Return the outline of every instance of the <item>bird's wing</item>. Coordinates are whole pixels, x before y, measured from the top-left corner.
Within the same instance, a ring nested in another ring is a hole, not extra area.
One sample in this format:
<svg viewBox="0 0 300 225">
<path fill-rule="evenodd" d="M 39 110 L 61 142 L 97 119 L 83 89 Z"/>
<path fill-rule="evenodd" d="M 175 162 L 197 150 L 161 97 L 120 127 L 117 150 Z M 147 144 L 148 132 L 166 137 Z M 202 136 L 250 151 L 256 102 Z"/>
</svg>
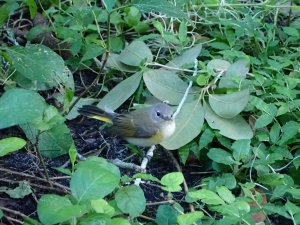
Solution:
<svg viewBox="0 0 300 225">
<path fill-rule="evenodd" d="M 127 137 L 146 138 L 151 137 L 155 135 L 158 131 L 158 128 L 152 125 L 145 126 L 144 121 L 139 119 L 140 118 L 133 118 L 133 116 L 128 114 L 124 114 L 126 115 L 120 115 L 116 116 L 113 120 L 113 125 L 105 130 L 111 134 L 123 137 Z"/>
</svg>

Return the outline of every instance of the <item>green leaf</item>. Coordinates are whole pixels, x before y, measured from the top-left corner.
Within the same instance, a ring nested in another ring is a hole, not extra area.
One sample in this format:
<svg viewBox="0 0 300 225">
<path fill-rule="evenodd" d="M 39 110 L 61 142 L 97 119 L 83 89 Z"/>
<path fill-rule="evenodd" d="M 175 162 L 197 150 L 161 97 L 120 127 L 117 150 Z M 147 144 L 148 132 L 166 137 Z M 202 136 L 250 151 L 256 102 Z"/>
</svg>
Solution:
<svg viewBox="0 0 300 225">
<path fill-rule="evenodd" d="M 229 203 L 229 204 L 234 202 L 235 201 L 235 197 L 232 193 L 228 188 L 224 186 L 219 186 L 221 187 L 217 187 L 216 190 L 218 194 L 225 202 Z"/>
<path fill-rule="evenodd" d="M 209 97 L 209 103 L 214 112 L 221 117 L 226 118 L 232 118 L 238 115 L 246 106 L 248 102 L 249 98 L 249 89 L 245 89 L 238 92 L 237 92 L 226 94 L 219 95 L 215 94 L 210 94 Z"/>
<path fill-rule="evenodd" d="M 185 51 L 179 56 L 176 57 L 166 64 L 166 66 L 176 68 L 182 68 L 183 65 L 190 63 L 194 63 L 195 59 L 196 60 L 200 53 L 202 49 L 202 45 L 198 44 Z"/>
<path fill-rule="evenodd" d="M 205 102 L 203 106 L 204 107 L 205 113 L 205 118 L 209 126 L 213 129 L 218 129 L 220 134 L 224 136 L 234 140 L 247 139 L 251 139 L 253 136 L 253 132 L 251 128 L 247 122 L 239 115 L 233 118 L 229 119 L 220 117 L 215 113 L 212 110 Z"/>
<path fill-rule="evenodd" d="M 138 69 L 138 67 L 132 66 L 127 65 L 122 63 L 120 60 L 120 56 L 117 54 L 110 54 L 106 65 L 107 65 L 107 67 L 111 68 L 124 72 L 136 72 Z"/>
<path fill-rule="evenodd" d="M 31 194 L 32 192 L 31 187 L 27 181 L 21 181 L 23 182 L 19 182 L 19 186 L 13 189 L 11 189 L 0 187 L 0 192 L 4 192 L 10 196 L 12 198 L 17 199 L 24 198 L 26 196 Z"/>
<path fill-rule="evenodd" d="M 148 89 L 154 96 L 162 101 L 163 101 L 167 100 L 169 103 L 174 105 L 178 104 L 181 100 L 188 85 L 183 80 L 179 78 L 175 72 L 162 69 L 158 69 L 160 70 L 151 70 L 144 73 L 143 76 L 144 81 Z M 191 100 L 193 96 L 194 95 L 190 94 L 187 99 L 187 102 Z"/>
<path fill-rule="evenodd" d="M 0 219 L 2 219 L 4 215 L 3 211 L 0 209 Z"/>
<path fill-rule="evenodd" d="M 128 219 L 122 218 L 114 218 L 112 219 L 105 224 L 108 225 L 131 225 L 133 224 L 129 222 Z"/>
<path fill-rule="evenodd" d="M 281 138 L 278 143 L 278 145 L 282 145 L 284 144 L 291 139 L 294 138 L 299 131 L 299 123 L 298 123 L 294 121 L 290 121 L 288 122 L 282 126 L 282 133 L 283 133 Z"/>
<path fill-rule="evenodd" d="M 207 128 L 207 130 L 206 128 L 202 134 L 201 134 L 198 145 L 199 151 L 200 151 L 204 148 L 208 146 L 208 144 L 210 144 L 213 140 L 214 136 L 215 136 L 213 131 L 209 128 Z"/>
<path fill-rule="evenodd" d="M 285 33 L 290 36 L 297 37 L 299 37 L 300 35 L 299 31 L 295 28 L 293 27 L 283 27 L 283 29 L 284 33 Z"/>
<path fill-rule="evenodd" d="M 104 5 L 106 9 L 109 13 L 113 11 L 112 10 L 116 3 L 116 0 L 102 0 L 102 2 Z"/>
<path fill-rule="evenodd" d="M 184 104 L 180 112 L 176 118 L 175 117 L 176 128 L 175 133 L 169 138 L 161 143 L 162 146 L 167 149 L 172 150 L 177 149 L 183 146 L 191 141 L 197 136 L 198 136 L 200 132 L 203 125 L 204 119 L 204 112 L 203 108 L 201 104 L 198 100 L 190 102 Z"/>
<path fill-rule="evenodd" d="M 284 184 L 285 180 L 284 182 L 284 176 L 283 174 L 273 173 L 268 173 L 270 174 L 265 174 L 258 177 L 258 181 L 264 184 L 272 186 L 276 186 L 279 185 Z"/>
<path fill-rule="evenodd" d="M 236 161 L 240 161 L 246 159 L 250 156 L 251 150 L 250 145 L 251 141 L 246 139 L 241 139 L 243 140 L 238 140 L 236 141 L 232 144 L 233 156 Z"/>
<path fill-rule="evenodd" d="M 70 148 L 73 143 L 73 140 L 68 127 L 63 123 L 58 123 L 55 125 L 49 130 L 43 132 L 38 136 L 39 138 L 38 143 L 38 147 L 41 152 L 42 155 L 46 157 L 53 158 L 68 153 L 68 152 Z M 29 130 L 25 131 L 25 133 L 32 132 L 32 128 L 29 128 Z"/>
<path fill-rule="evenodd" d="M 176 192 L 181 191 L 180 183 L 181 184 L 182 184 L 184 180 L 183 174 L 180 172 L 171 172 L 173 173 L 169 173 L 163 176 L 161 180 L 161 184 L 165 186 L 161 188 L 169 192 Z"/>
<path fill-rule="evenodd" d="M 141 188 L 137 186 L 133 185 L 129 185 L 131 186 L 122 187 L 118 190 L 115 196 L 115 199 L 118 207 L 123 213 L 127 213 L 131 216 L 135 217 L 138 216 L 144 212 L 146 205 L 146 200 L 143 192 Z"/>
<path fill-rule="evenodd" d="M 287 192 L 291 193 L 294 198 L 296 199 L 300 199 L 300 189 L 298 188 L 299 189 L 294 188 L 293 189 L 289 189 Z"/>
<path fill-rule="evenodd" d="M 107 93 L 97 105 L 100 108 L 104 109 L 115 110 L 127 100 L 137 89 L 140 83 L 142 76 L 143 75 L 139 72 L 138 72 L 124 80 Z"/>
<path fill-rule="evenodd" d="M 66 118 L 67 120 L 71 120 L 76 118 L 76 117 L 80 115 L 78 112 L 78 109 L 82 107 L 84 105 L 90 105 L 98 101 L 97 100 L 96 98 L 81 98 L 72 109 L 67 115 Z M 78 98 L 76 97 L 73 98 L 71 103 L 72 103 Z"/>
<path fill-rule="evenodd" d="M 201 211 L 194 211 L 196 212 L 187 213 L 180 215 L 177 217 L 178 223 L 180 225 L 190 225 L 194 224 L 197 220 L 201 219 L 204 215 L 205 214 Z"/>
<path fill-rule="evenodd" d="M 239 87 L 241 81 L 245 79 L 247 74 L 249 71 L 249 61 L 245 59 L 241 59 L 232 64 L 228 69 L 225 74 L 220 80 L 219 85 L 220 88 L 232 88 Z"/>
<path fill-rule="evenodd" d="M 34 0 L 26 0 L 26 4 L 28 5 L 30 13 L 30 18 L 32 19 L 36 16 L 37 10 L 37 6 Z"/>
<path fill-rule="evenodd" d="M 39 219 L 43 224 L 47 225 L 51 225 L 59 223 L 70 220 L 70 219 L 81 216 L 84 213 L 83 206 L 76 205 L 72 205 L 71 201 L 65 197 L 62 197 L 57 195 L 51 194 L 46 194 L 48 195 L 43 195 L 40 199 L 37 206 L 37 211 Z"/>
<path fill-rule="evenodd" d="M 119 183 L 120 179 L 120 172 L 118 168 L 112 164 L 101 158 L 94 157 L 90 157 L 85 161 L 78 163 L 78 167 L 71 179 L 70 186 L 72 194 L 76 199 L 80 202 L 88 200 L 93 200 L 97 199 L 102 198 L 109 194 L 116 188 Z"/>
<path fill-rule="evenodd" d="M 113 216 L 115 212 L 114 208 L 107 203 L 108 202 L 103 199 L 99 199 L 95 200 L 91 200 L 91 206 L 95 211 L 97 213 L 102 213 L 107 215 L 111 217 Z"/>
<path fill-rule="evenodd" d="M 149 13 L 150 12 L 158 12 L 164 14 L 165 14 L 170 17 L 183 18 L 189 19 L 187 15 L 179 8 L 175 6 L 169 2 L 165 0 L 161 1 L 162 0 L 133 0 L 132 2 L 134 6 L 142 11 Z"/>
<path fill-rule="evenodd" d="M 181 42 L 181 43 L 185 43 L 187 40 L 187 27 L 185 23 L 183 22 L 184 23 L 180 23 L 178 35 L 178 37 Z"/>
<path fill-rule="evenodd" d="M 43 98 L 37 93 L 32 91 L 19 88 L 14 88 L 7 91 L 1 96 L 0 101 L 0 118 L 6 118 L 1 120 L 0 121 L 0 129 L 16 125 L 27 123 L 32 121 L 36 118 L 42 116 L 43 113 L 46 107 L 46 104 Z"/>
<path fill-rule="evenodd" d="M 277 111 L 277 109 L 275 105 L 273 104 L 267 104 L 263 111 L 262 115 L 257 119 L 256 120 L 255 124 L 255 128 L 262 128 L 270 124 L 274 119 L 276 115 Z"/>
<path fill-rule="evenodd" d="M 206 189 L 202 189 L 200 190 L 188 192 L 186 198 L 188 202 L 192 202 L 200 200 L 204 203 L 210 205 L 225 205 L 225 202 L 214 192 Z"/>
<path fill-rule="evenodd" d="M 67 77 L 63 76 L 64 74 L 65 67 L 63 59 L 51 49 L 43 45 L 27 45 L 26 47 L 18 46 L 14 46 L 6 48 L 7 54 L 12 62 L 18 74 L 32 81 L 41 82 L 47 84 L 50 88 L 57 86 L 61 83 L 66 83 Z"/>
<path fill-rule="evenodd" d="M 220 59 L 214 59 L 210 61 L 209 61 L 207 65 L 207 69 L 213 71 L 217 74 L 222 71 L 227 71 L 231 64 L 228 61 Z"/>
<path fill-rule="evenodd" d="M 271 143 L 274 144 L 278 141 L 281 130 L 281 126 L 276 122 L 276 124 L 275 122 L 273 126 L 272 126 L 269 134 Z"/>
<path fill-rule="evenodd" d="M 124 9 L 125 13 L 124 19 L 128 26 L 132 27 L 136 25 L 140 22 L 141 14 L 139 10 L 135 7 L 129 7 Z"/>
<path fill-rule="evenodd" d="M 19 8 L 19 4 L 15 1 L 8 1 L 4 3 L 0 8 L 0 25 L 2 25 L 11 13 Z"/>
<path fill-rule="evenodd" d="M 208 157 L 212 160 L 218 163 L 224 164 L 227 165 L 238 164 L 238 162 L 237 162 L 233 159 L 231 154 L 226 151 L 222 149 L 216 148 L 211 148 L 207 154 Z"/>
<path fill-rule="evenodd" d="M 85 61 L 91 59 L 100 55 L 104 53 L 105 51 L 105 50 L 102 46 L 95 44 L 87 44 L 86 46 L 85 53 L 84 53 L 82 58 L 81 61 Z"/>
<path fill-rule="evenodd" d="M 4 156 L 9 153 L 16 151 L 23 148 L 26 144 L 26 141 L 23 139 L 16 137 L 8 137 L 10 138 L 1 139 L 0 142 L 0 157 Z"/>
<path fill-rule="evenodd" d="M 168 205 L 160 205 L 157 210 L 155 222 L 159 225 L 172 225 L 176 224 L 177 220 L 177 215 L 176 210 L 172 207 Z"/>
<path fill-rule="evenodd" d="M 152 62 L 153 60 L 153 56 L 150 49 L 149 48 L 144 42 L 135 40 L 137 41 L 134 41 L 130 44 L 123 50 L 119 56 L 119 60 L 124 64 L 131 66 L 140 66 L 143 60 L 144 61 L 146 58 L 146 62 Z"/>
</svg>

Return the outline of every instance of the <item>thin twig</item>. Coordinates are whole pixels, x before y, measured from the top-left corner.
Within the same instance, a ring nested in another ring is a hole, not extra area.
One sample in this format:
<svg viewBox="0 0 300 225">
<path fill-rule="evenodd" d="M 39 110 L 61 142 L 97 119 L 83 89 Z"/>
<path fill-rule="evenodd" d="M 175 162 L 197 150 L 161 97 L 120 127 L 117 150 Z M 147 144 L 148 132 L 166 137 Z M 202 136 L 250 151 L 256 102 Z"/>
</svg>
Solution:
<svg viewBox="0 0 300 225">
<path fill-rule="evenodd" d="M 193 81 L 191 79 L 191 82 L 190 80 L 187 88 L 182 99 L 181 100 L 174 114 L 173 115 L 174 120 L 178 114 L 179 114 L 182 107 L 185 102 L 188 95 L 189 91 L 192 86 Z M 194 67 L 193 76 L 194 78 L 197 74 L 198 70 L 198 62 L 196 58 L 194 61 Z"/>
</svg>

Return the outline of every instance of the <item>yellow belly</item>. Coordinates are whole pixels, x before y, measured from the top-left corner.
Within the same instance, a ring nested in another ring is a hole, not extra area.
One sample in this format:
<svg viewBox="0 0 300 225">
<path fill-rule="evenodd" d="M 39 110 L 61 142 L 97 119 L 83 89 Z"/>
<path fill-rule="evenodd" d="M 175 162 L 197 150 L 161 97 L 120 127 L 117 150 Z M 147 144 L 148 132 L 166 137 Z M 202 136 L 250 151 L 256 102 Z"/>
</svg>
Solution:
<svg viewBox="0 0 300 225">
<path fill-rule="evenodd" d="M 175 121 L 167 121 L 169 122 L 165 122 L 161 129 L 153 136 L 150 138 L 140 138 L 130 137 L 126 137 L 125 140 L 132 144 L 145 147 L 158 144 L 167 139 L 174 133 L 176 128 Z"/>
</svg>

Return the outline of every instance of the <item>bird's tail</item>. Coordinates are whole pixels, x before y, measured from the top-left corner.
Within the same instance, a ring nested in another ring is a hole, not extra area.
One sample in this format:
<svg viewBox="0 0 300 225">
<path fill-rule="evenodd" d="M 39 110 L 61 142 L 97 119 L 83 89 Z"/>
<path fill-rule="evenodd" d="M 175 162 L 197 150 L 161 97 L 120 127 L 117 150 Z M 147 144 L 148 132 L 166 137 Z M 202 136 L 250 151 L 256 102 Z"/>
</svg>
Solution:
<svg viewBox="0 0 300 225">
<path fill-rule="evenodd" d="M 106 112 L 95 106 L 91 105 L 85 105 L 78 109 L 78 112 L 82 115 L 87 116 L 87 117 L 96 119 L 109 123 L 113 124 L 113 121 L 112 121 L 115 116 L 115 115 L 113 112 L 111 113 Z"/>
</svg>

